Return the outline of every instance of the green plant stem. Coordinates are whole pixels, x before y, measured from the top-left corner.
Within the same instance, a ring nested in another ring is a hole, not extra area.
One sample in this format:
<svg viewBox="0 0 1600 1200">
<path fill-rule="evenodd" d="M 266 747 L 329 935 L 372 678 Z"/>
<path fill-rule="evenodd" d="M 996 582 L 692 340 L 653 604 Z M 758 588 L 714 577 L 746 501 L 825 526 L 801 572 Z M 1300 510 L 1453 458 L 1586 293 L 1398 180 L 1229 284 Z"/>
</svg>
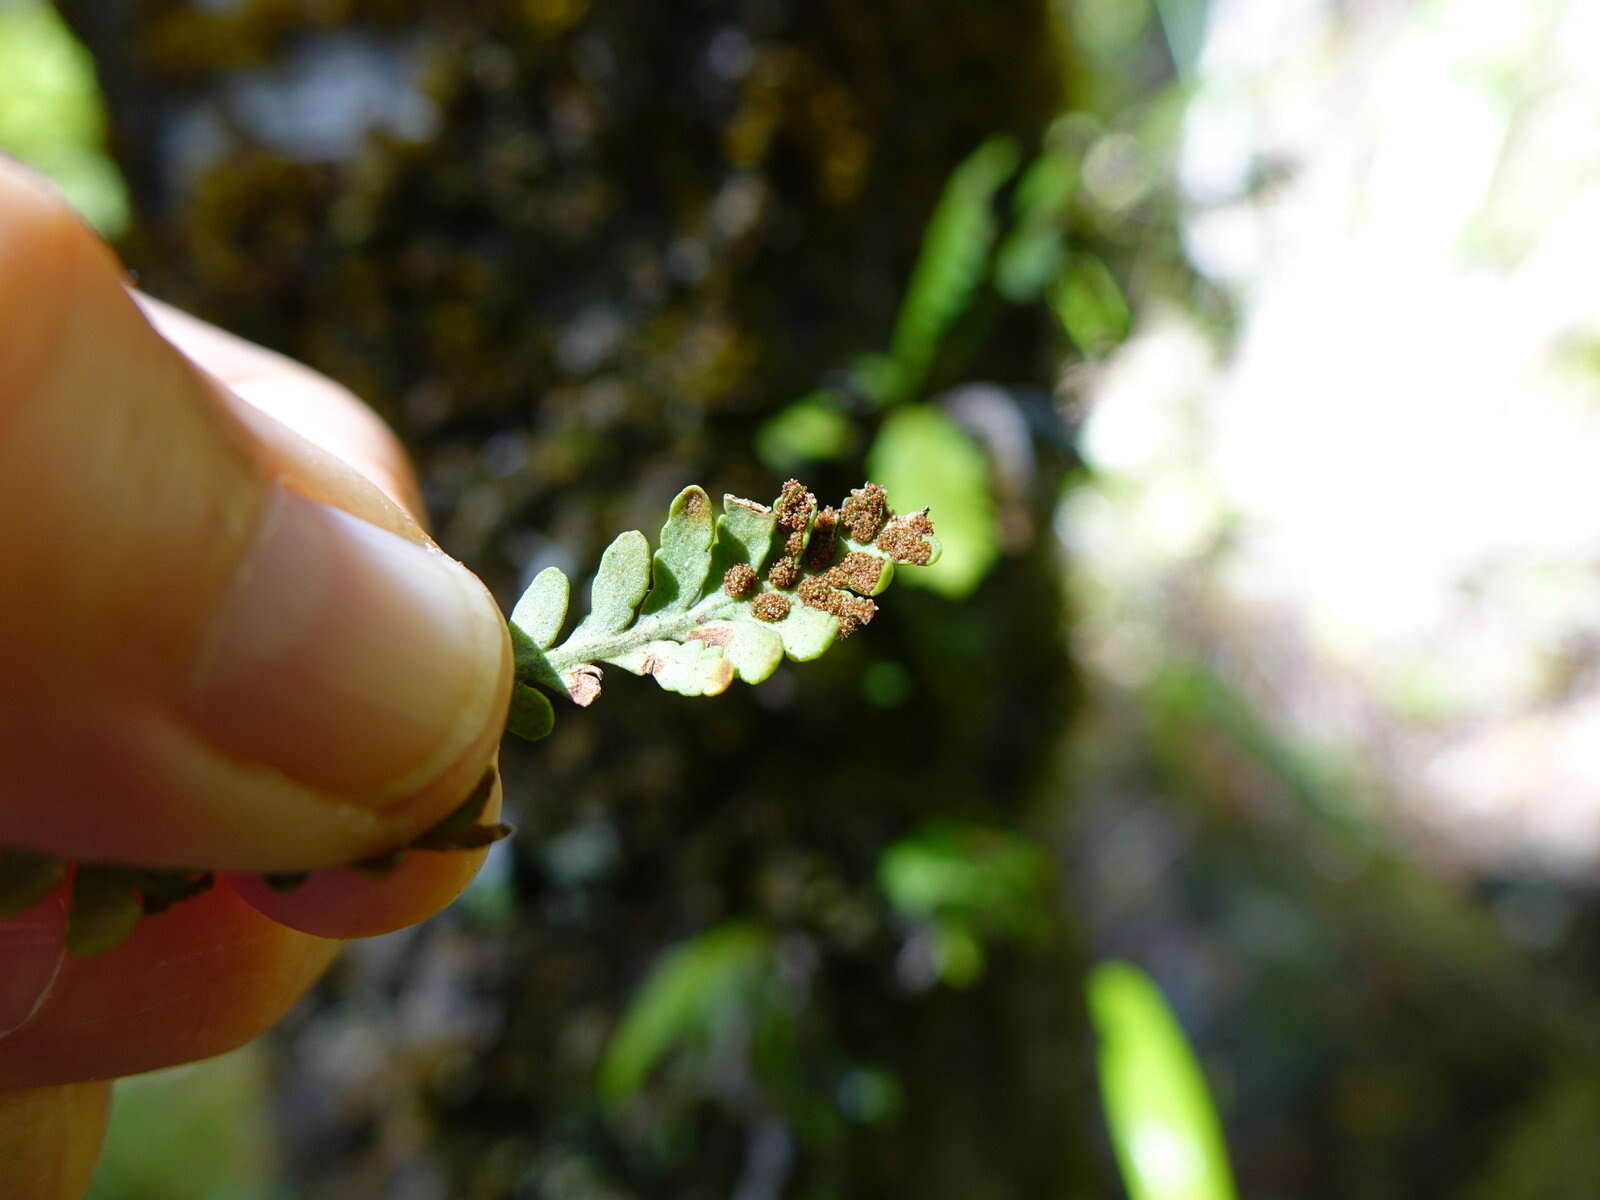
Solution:
<svg viewBox="0 0 1600 1200">
<path fill-rule="evenodd" d="M 739 613 L 739 601 L 719 591 L 688 610 L 643 618 L 627 629 L 582 640 L 573 637 L 560 647 L 546 652 L 546 661 L 558 674 L 582 665 L 599 661 L 611 661 L 655 641 L 680 641 L 695 629 L 718 620 L 732 618 Z"/>
</svg>

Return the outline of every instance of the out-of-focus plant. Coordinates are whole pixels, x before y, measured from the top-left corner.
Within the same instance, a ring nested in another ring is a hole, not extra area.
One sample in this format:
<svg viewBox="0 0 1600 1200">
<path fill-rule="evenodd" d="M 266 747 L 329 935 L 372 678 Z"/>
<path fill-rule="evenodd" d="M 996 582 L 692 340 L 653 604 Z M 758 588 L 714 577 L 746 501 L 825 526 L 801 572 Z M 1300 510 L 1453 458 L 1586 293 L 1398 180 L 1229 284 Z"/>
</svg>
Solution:
<svg viewBox="0 0 1600 1200">
<path fill-rule="evenodd" d="M 994 210 L 997 194 L 1015 172 L 1021 153 L 1013 139 L 997 136 L 984 142 L 952 172 L 924 233 L 921 251 L 900 307 L 888 355 L 863 358 L 856 366 L 857 382 L 876 403 L 891 404 L 917 397 L 946 335 L 968 309 L 989 272 L 990 255 L 1000 225 Z"/>
<path fill-rule="evenodd" d="M 1593 1195 L 1596 1180 L 1600 1180 L 1600 1140 L 1593 1135 L 1600 1126 L 1600 1088 L 1591 1072 L 1568 1070 L 1561 1071 L 1530 1097 L 1495 1145 L 1493 1153 L 1469 1194 L 1471 1200 L 1562 1200 Z"/>
<path fill-rule="evenodd" d="M 937 826 L 889 846 L 880 858 L 877 871 L 879 884 L 894 910 L 926 932 L 931 963 L 939 980 L 956 987 L 970 986 L 980 978 L 985 966 L 984 938 L 1006 938 L 1033 942 L 1045 932 L 1049 865 L 1046 851 L 1028 837 L 1002 830 L 973 827 Z"/>
<path fill-rule="evenodd" d="M 805 464 L 839 460 L 856 451 L 858 424 L 869 426 L 868 470 L 893 490 L 939 495 L 941 523 L 960 549 L 910 582 L 957 600 L 980 585 L 1002 553 L 991 461 L 976 437 L 929 392 L 956 382 L 974 337 L 986 332 L 978 314 L 999 305 L 1046 306 L 1079 354 L 1095 359 L 1115 348 L 1129 333 L 1131 314 L 1123 291 L 1105 257 L 1071 237 L 1088 119 L 1068 119 L 1025 168 L 1020 146 L 1004 135 L 987 139 L 951 172 L 926 228 L 886 352 L 859 356 L 846 373 L 846 382 L 811 393 L 771 417 L 756 435 L 757 452 L 773 469 L 797 469 Z"/>
<path fill-rule="evenodd" d="M 269 1072 L 260 1046 L 253 1046 L 208 1060 L 121 1080 L 115 1091 L 106 1142 L 88 1200 L 263 1200 L 282 1195 L 264 1175 L 263 1165 L 271 1160 L 272 1133 L 268 1112 Z"/>
<path fill-rule="evenodd" d="M 1132 1200 L 1235 1200 L 1236 1193 L 1220 1123 L 1199 1064 L 1182 1029 L 1152 979 L 1128 962 L 1107 962 L 1094 967 L 1088 981 L 1089 1012 L 1099 1039 L 1099 1072 L 1104 1113 L 1126 1189 Z"/>
<path fill-rule="evenodd" d="M 1068 256 L 1063 218 L 1077 182 L 1076 164 L 1066 153 L 1045 151 L 1030 164 L 1017 184 L 1014 199 L 1016 222 L 996 251 L 995 284 L 1000 293 L 1015 304 L 1037 300 L 1061 274 Z"/>
<path fill-rule="evenodd" d="M 923 943 L 937 979 L 954 987 L 969 987 L 981 977 L 986 963 L 985 941 L 1008 940 L 1032 945 L 1046 934 L 1049 863 L 1046 851 L 1028 837 L 998 829 L 947 825 L 932 827 L 890 846 L 878 860 L 878 883 L 891 906 Z M 597 1078 L 601 1096 L 614 1104 L 637 1094 L 650 1073 L 670 1053 L 696 1048 L 712 1054 L 735 1034 L 765 1035 L 767 1086 L 782 1094 L 792 1052 L 773 1056 L 780 1015 L 776 934 L 770 927 L 733 920 L 684 941 L 663 955 L 638 989 L 607 1046 Z M 838 1079 L 845 1107 L 862 1121 L 874 1120 L 894 1107 L 895 1080 L 878 1069 L 857 1066 Z M 755 1075 L 764 1073 L 757 1053 L 749 1053 Z"/>
<path fill-rule="evenodd" d="M 659 1061 L 674 1049 L 695 1039 L 714 1040 L 718 1031 L 737 1023 L 741 1012 L 749 1009 L 764 978 L 771 971 L 773 938 L 769 930 L 748 922 L 732 922 L 714 927 L 673 947 L 663 955 L 637 991 L 607 1046 L 597 1079 L 602 1097 L 615 1104 L 635 1095 Z"/>
<path fill-rule="evenodd" d="M 1071 339 L 1087 353 L 1098 356 L 1112 349 L 1126 337 L 1130 328 L 1131 314 L 1124 296 L 1113 275 L 1103 260 L 1092 254 L 1084 253 L 1075 256 L 1049 289 L 1049 303 Z"/>
<path fill-rule="evenodd" d="M 117 236 L 128 223 L 128 202 L 122 178 L 105 152 L 105 115 L 92 61 L 50 4 L 34 0 L 14 0 L 0 4 L 0 146 L 53 180 L 75 207 L 106 236 Z"/>
</svg>

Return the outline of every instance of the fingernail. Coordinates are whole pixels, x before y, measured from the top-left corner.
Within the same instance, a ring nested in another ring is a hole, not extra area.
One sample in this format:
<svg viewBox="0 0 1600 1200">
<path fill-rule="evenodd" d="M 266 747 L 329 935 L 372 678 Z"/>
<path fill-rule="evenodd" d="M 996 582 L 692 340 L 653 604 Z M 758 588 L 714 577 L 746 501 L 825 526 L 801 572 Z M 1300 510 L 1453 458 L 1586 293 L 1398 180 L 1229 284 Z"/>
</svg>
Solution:
<svg viewBox="0 0 1600 1200">
<path fill-rule="evenodd" d="M 17 917 L 0 919 L 0 1017 L 0 1039 L 23 1027 L 39 1011 L 49 994 L 66 956 L 64 936 L 66 923 L 65 892 L 61 891 Z"/>
<path fill-rule="evenodd" d="M 274 494 L 257 539 L 219 615 L 193 688 L 190 710 L 204 737 L 224 751 L 278 770 L 299 781 L 372 806 L 412 793 L 453 764 L 482 733 L 498 698 L 503 620 L 488 593 L 466 570 L 445 556 L 280 487 Z"/>
</svg>

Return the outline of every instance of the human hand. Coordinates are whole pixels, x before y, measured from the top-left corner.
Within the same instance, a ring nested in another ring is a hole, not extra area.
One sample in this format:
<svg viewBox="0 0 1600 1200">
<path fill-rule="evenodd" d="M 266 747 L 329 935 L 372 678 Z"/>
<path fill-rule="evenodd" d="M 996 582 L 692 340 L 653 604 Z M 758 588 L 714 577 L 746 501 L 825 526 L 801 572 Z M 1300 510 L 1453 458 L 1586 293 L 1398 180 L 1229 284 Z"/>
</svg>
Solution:
<svg viewBox="0 0 1600 1200">
<path fill-rule="evenodd" d="M 465 887 L 483 853 L 410 851 L 391 875 L 377 880 L 337 867 L 401 845 L 454 809 L 494 759 L 512 683 L 507 629 L 486 589 L 422 533 L 415 484 L 394 436 L 343 390 L 306 369 L 128 292 L 112 254 L 31 174 L 0 160 L 0 844 L 90 861 L 218 870 L 217 887 L 141 924 L 124 944 L 93 958 L 72 958 L 63 950 L 66 898 L 59 892 L 18 918 L 0 921 L 0 1195 L 28 1200 L 79 1195 L 95 1164 L 110 1078 L 220 1053 L 251 1039 L 282 1016 L 329 962 L 341 938 L 384 932 L 429 916 Z M 298 891 L 276 894 L 255 873 L 322 868 Z"/>
</svg>

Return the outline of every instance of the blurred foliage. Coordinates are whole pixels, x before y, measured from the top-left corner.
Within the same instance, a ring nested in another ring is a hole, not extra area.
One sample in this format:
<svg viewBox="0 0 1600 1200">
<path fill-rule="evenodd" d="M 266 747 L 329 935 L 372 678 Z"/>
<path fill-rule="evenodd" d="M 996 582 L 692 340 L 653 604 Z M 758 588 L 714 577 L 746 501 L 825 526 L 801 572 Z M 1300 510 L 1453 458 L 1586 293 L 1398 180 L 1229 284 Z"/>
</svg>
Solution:
<svg viewBox="0 0 1600 1200">
<path fill-rule="evenodd" d="M 1236 1200 L 1221 1126 L 1198 1062 L 1182 1030 L 1153 981 L 1131 963 L 1113 962 L 1095 966 L 1088 977 L 1089 1008 L 1100 1042 L 1100 1080 L 1106 1119 L 1130 1200 Z"/>
<path fill-rule="evenodd" d="M 982 975 L 986 959 L 983 942 L 1009 938 L 1036 943 L 1048 933 L 1049 923 L 1044 916 L 1049 899 L 1050 866 L 1047 853 L 1036 841 L 1000 829 L 935 827 L 891 845 L 879 860 L 878 882 L 896 911 L 926 928 L 928 962 L 938 980 L 956 987 L 972 986 Z"/>
<path fill-rule="evenodd" d="M 944 337 L 968 308 L 984 278 L 997 227 L 993 211 L 997 193 L 1016 170 L 1020 148 L 1009 138 L 988 138 L 951 175 L 923 234 L 922 248 L 896 319 L 888 360 L 872 360 L 862 367 L 866 391 L 881 403 L 890 403 L 918 393 Z"/>
<path fill-rule="evenodd" d="M 731 923 L 711 929 L 669 950 L 637 990 L 608 1044 L 600 1067 L 599 1084 L 603 1095 L 611 1101 L 625 1100 L 639 1089 L 653 1066 L 672 1048 L 692 1036 L 724 1033 L 741 1025 L 740 1014 L 730 1010 L 749 1007 L 752 992 L 769 966 L 772 946 L 771 933 L 749 924 Z"/>
<path fill-rule="evenodd" d="M 117 1083 L 102 1160 L 88 1200 L 268 1200 L 276 1194 L 270 1182 L 272 1132 L 267 1117 L 267 1073 L 260 1048 L 249 1048 L 212 1059 L 128 1079 Z"/>
<path fill-rule="evenodd" d="M 1573 1200 L 1592 1195 L 1600 1173 L 1600 1140 L 1594 1136 L 1600 1125 L 1600 1085 L 1593 1074 L 1570 1074 L 1559 1071 L 1535 1093 L 1494 1148 L 1487 1168 L 1468 1193 L 1475 1200 Z"/>
<path fill-rule="evenodd" d="M 890 845 L 880 860 L 877 876 L 894 909 L 911 917 L 956 919 L 1017 937 L 1037 936 L 1047 925 L 1043 917 L 1049 866 L 1048 856 L 1034 841 L 1003 830 L 939 827 Z"/>
<path fill-rule="evenodd" d="M 8 0 L 0 5 L 0 147 L 52 179 L 70 201 L 95 227 L 112 237 L 122 232 L 128 223 L 127 198 L 123 180 L 105 152 L 105 117 L 91 59 L 50 5 L 42 0 Z"/>
<path fill-rule="evenodd" d="M 1103 261 L 1091 254 L 1080 254 L 1074 256 L 1065 270 L 1051 287 L 1051 304 L 1068 335 L 1085 354 L 1098 357 L 1107 353 L 1125 338 L 1130 329 L 1130 311 L 1114 277 Z"/>
<path fill-rule="evenodd" d="M 997 290 L 1015 304 L 1037 299 L 1061 274 L 1066 258 L 1066 226 L 1064 218 L 1077 178 L 1076 163 L 1066 154 L 1048 151 L 1039 155 L 1028 167 L 1017 185 L 1014 200 L 1017 221 L 998 250 L 995 270 Z"/>
<path fill-rule="evenodd" d="M 939 560 L 924 571 L 910 572 L 901 577 L 911 586 L 929 588 L 955 600 L 968 596 L 989 572 L 999 554 L 997 520 L 989 479 L 988 462 L 981 448 L 948 416 L 935 406 L 910 406 L 889 415 L 867 455 L 867 474 L 893 495 L 925 497 L 937 504 L 938 524 L 945 549 Z"/>
<path fill-rule="evenodd" d="M 753 449 L 762 462 L 776 474 L 790 474 L 809 464 L 836 461 L 850 452 L 855 440 L 854 425 L 836 394 L 823 390 L 808 395 L 780 410 L 756 431 Z"/>
<path fill-rule="evenodd" d="M 1582 974 L 1593 960 L 1582 954 L 1559 967 L 1510 943 L 1490 906 L 1397 855 L 1360 808 L 1364 793 L 1336 759 L 1281 739 L 1257 710 L 1210 666 L 1173 662 L 1137 699 L 1133 712 L 1107 701 L 1079 731 L 1087 752 L 1075 838 L 1101 849 L 1095 861 L 1074 855 L 1066 875 L 1095 940 L 1144 956 L 1177 984 L 1189 1034 L 1202 1048 L 1228 1119 L 1229 1146 L 1243 1194 L 1369 1195 L 1468 1194 L 1492 1162 L 1502 1182 L 1541 1161 L 1539 1180 L 1574 1196 L 1593 1183 L 1576 1140 L 1561 1131 L 1569 1108 L 1582 1110 L 1563 1082 L 1600 1061 Z"/>
</svg>

